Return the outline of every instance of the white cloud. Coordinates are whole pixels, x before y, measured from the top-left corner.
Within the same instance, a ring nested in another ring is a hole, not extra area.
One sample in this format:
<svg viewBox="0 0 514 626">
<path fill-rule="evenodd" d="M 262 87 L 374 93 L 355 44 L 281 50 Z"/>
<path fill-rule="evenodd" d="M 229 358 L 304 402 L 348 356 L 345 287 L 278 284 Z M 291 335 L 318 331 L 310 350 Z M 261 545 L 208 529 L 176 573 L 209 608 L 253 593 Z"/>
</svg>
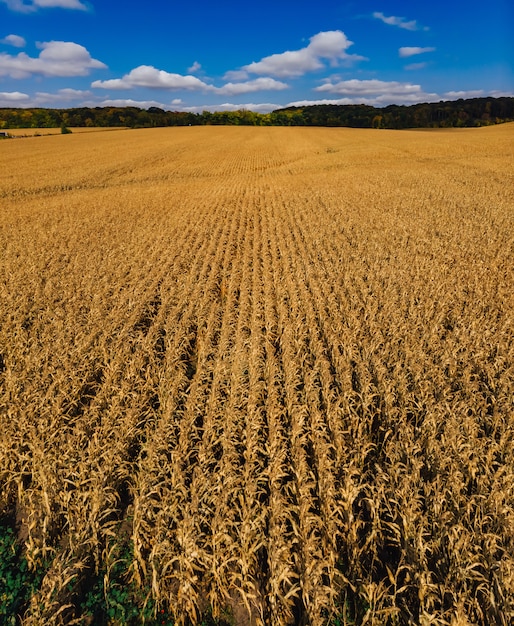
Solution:
<svg viewBox="0 0 514 626">
<path fill-rule="evenodd" d="M 142 65 L 132 70 L 127 74 L 121 78 L 102 81 L 100 80 L 94 81 L 91 86 L 95 88 L 120 90 L 129 89 L 140 87 L 175 90 L 202 91 L 211 91 L 215 88 L 199 79 L 191 75 L 182 75 L 159 70 L 152 66 Z"/>
<path fill-rule="evenodd" d="M 414 71 L 423 69 L 428 66 L 428 63 L 424 62 L 419 62 L 421 63 L 415 63 L 409 64 L 404 67 L 404 69 L 410 71 Z"/>
<path fill-rule="evenodd" d="M 201 64 L 196 61 L 195 61 L 192 66 L 187 69 L 188 73 L 193 73 L 198 72 L 201 68 L 202 67 Z"/>
<path fill-rule="evenodd" d="M 284 83 L 268 77 L 261 77 L 254 80 L 238 83 L 227 83 L 222 87 L 216 88 L 216 92 L 220 94 L 232 95 L 236 95 L 260 91 L 275 90 L 283 90 L 288 88 L 288 85 Z"/>
<path fill-rule="evenodd" d="M 346 49 L 353 44 L 342 31 L 327 31 L 319 33 L 310 38 L 310 44 L 306 49 L 312 54 L 317 57 L 324 58 L 336 61 L 347 56 Z"/>
<path fill-rule="evenodd" d="M 195 91 L 201 91 L 215 93 L 222 95 L 237 95 L 259 91 L 280 90 L 287 89 L 288 85 L 269 77 L 262 77 L 244 82 L 235 83 L 230 82 L 220 87 L 209 84 L 192 75 L 182 75 L 159 70 L 151 66 L 139 66 L 121 78 L 102 81 L 98 80 L 93 82 L 91 86 L 95 88 L 118 90 L 123 90 L 143 87 L 157 89 Z"/>
<path fill-rule="evenodd" d="M 310 71 L 314 71 L 324 67 L 319 59 L 313 55 L 306 49 L 296 51 L 287 51 L 281 54 L 275 54 L 265 58 L 258 62 L 254 62 L 244 67 L 250 72 L 260 74 L 268 74 L 283 77 L 289 77 L 300 76 Z"/>
<path fill-rule="evenodd" d="M 26 40 L 22 37 L 18 35 L 12 34 L 10 34 L 3 38 L 0 42 L 1 43 L 9 45 L 20 48 L 25 47 L 26 43 Z"/>
<path fill-rule="evenodd" d="M 179 99 L 174 99 L 168 104 L 156 101 L 145 100 L 121 99 L 104 99 L 104 100 L 92 102 L 85 102 L 82 106 L 88 106 L 137 107 L 143 109 L 147 109 L 151 107 L 157 107 L 162 109 L 182 112 L 199 113 L 206 111 L 214 112 L 219 111 L 234 111 L 243 109 L 263 113 L 267 113 L 281 107 L 283 105 L 271 103 L 254 103 L 236 104 L 232 103 L 214 104 L 208 104 L 187 106 Z"/>
<path fill-rule="evenodd" d="M 435 51 L 435 47 L 399 47 L 399 57 L 404 58 L 429 52 Z"/>
<path fill-rule="evenodd" d="M 39 44 L 42 51 L 38 58 L 29 57 L 25 52 L 14 56 L 3 53 L 0 54 L 0 76 L 8 75 L 14 78 L 26 78 L 32 75 L 38 75 L 58 77 L 85 76 L 93 69 L 103 69 L 107 67 L 104 63 L 92 58 L 86 48 L 73 42 L 52 41 Z"/>
<path fill-rule="evenodd" d="M 342 63 L 347 63 L 366 59 L 358 55 L 348 55 L 346 50 L 353 44 L 341 30 L 321 32 L 311 38 L 308 46 L 298 50 L 285 52 L 269 56 L 245 66 L 241 69 L 256 74 L 264 74 L 281 77 L 290 77 L 301 76 L 305 73 L 323 68 L 324 64 L 321 60 L 328 60 L 332 66 Z"/>
<path fill-rule="evenodd" d="M 30 99 L 30 95 L 20 92 L 0 92 L 0 106 L 9 108 L 10 107 L 17 107 L 22 106 L 27 103 Z"/>
<path fill-rule="evenodd" d="M 438 102 L 441 98 L 433 93 L 432 97 L 419 99 L 412 96 L 406 98 L 390 97 L 387 93 L 380 96 L 372 97 L 348 97 L 331 99 L 309 100 L 294 101 L 280 107 L 282 108 L 295 106 L 302 107 L 314 105 L 370 105 L 378 108 L 393 104 L 404 105 L 415 104 L 421 102 Z"/>
<path fill-rule="evenodd" d="M 388 93 L 395 93 L 402 94 L 420 91 L 420 86 L 407 83 L 402 83 L 394 81 L 383 81 L 376 79 L 365 80 L 351 79 L 334 83 L 328 82 L 314 89 L 315 91 L 322 92 L 327 92 L 339 94 L 362 95 L 376 94 L 382 92 L 387 89 Z"/>
<path fill-rule="evenodd" d="M 230 71 L 226 72 L 223 76 L 224 80 L 233 81 L 243 81 L 247 79 L 248 79 L 249 75 L 247 71 L 243 70 L 233 70 L 235 71 Z"/>
<path fill-rule="evenodd" d="M 201 113 L 204 111 L 216 112 L 217 111 L 228 111 L 247 110 L 260 113 L 267 113 L 280 108 L 284 105 L 269 103 L 248 103 L 242 104 L 224 103 L 222 104 L 210 104 L 191 106 L 185 106 L 177 109 L 184 112 Z"/>
<path fill-rule="evenodd" d="M 84 103 L 83 106 L 108 107 L 135 107 L 143 109 L 147 109 L 151 107 L 156 107 L 165 110 L 170 110 L 173 108 L 168 104 L 162 103 L 157 101 L 149 100 L 120 99 L 103 99 L 105 100 L 96 101 L 92 104 Z"/>
<path fill-rule="evenodd" d="M 425 93 L 420 85 L 393 81 L 382 81 L 377 79 L 365 80 L 352 79 L 335 83 L 328 82 L 316 88 L 316 92 L 327 92 L 345 96 L 344 101 L 331 101 L 332 104 L 353 104 L 362 103 L 377 106 L 383 106 L 387 104 L 409 104 L 421 102 L 437 101 L 441 98 L 435 93 Z"/>
<path fill-rule="evenodd" d="M 483 97 L 486 95 L 484 90 L 469 90 L 465 91 L 450 91 L 443 94 L 445 98 L 450 99 L 465 99 L 470 98 Z"/>
<path fill-rule="evenodd" d="M 87 6 L 79 0 L 28 0 L 28 3 L 23 0 L 0 0 L 0 1 L 7 5 L 8 8 L 13 11 L 25 13 L 29 13 L 35 11 L 40 8 L 60 8 L 78 10 L 87 10 Z"/>
<path fill-rule="evenodd" d="M 373 17 L 380 20 L 386 24 L 396 26 L 400 28 L 412 31 L 420 30 L 420 26 L 418 25 L 416 20 L 407 21 L 404 17 L 391 16 L 387 17 L 381 12 L 374 12 Z"/>
<path fill-rule="evenodd" d="M 85 98 L 89 98 L 93 96 L 92 92 L 85 90 L 78 90 L 70 88 L 59 89 L 56 93 L 36 92 L 35 101 L 37 104 L 48 103 L 59 103 L 59 104 L 77 101 L 81 101 Z"/>
<path fill-rule="evenodd" d="M 494 90 L 486 91 L 482 89 L 472 90 L 448 91 L 443 94 L 444 99 L 449 100 L 466 99 L 486 97 L 500 98 L 501 97 L 514 97 L 514 91 L 506 91 Z"/>
<path fill-rule="evenodd" d="M 492 90 L 487 93 L 487 96 L 494 97 L 494 98 L 507 97 L 514 97 L 514 89 L 509 91 L 496 90 Z"/>
<path fill-rule="evenodd" d="M 302 100 L 290 102 L 285 105 L 283 105 L 279 108 L 296 107 L 303 107 L 317 105 L 342 105 L 355 104 L 355 101 L 351 98 L 341 98 L 339 99 L 332 99 L 310 100 Z M 361 99 L 358 103 L 362 103 Z"/>
<path fill-rule="evenodd" d="M 306 100 L 291 102 L 287 104 L 267 103 L 234 103 L 226 102 L 222 104 L 208 104 L 187 106 L 181 99 L 174 99 L 169 103 L 150 100 L 120 99 L 86 99 L 80 103 L 80 106 L 90 106 L 137 107 L 143 109 L 147 109 L 151 107 L 156 107 L 166 110 L 200 113 L 204 111 L 233 111 L 243 109 L 263 113 L 291 106 L 306 106 L 320 104 L 336 104 L 340 105 L 357 104 L 368 104 L 373 106 L 382 107 L 388 104 L 414 104 L 420 102 L 438 102 L 444 99 L 454 99 L 489 95 L 494 97 L 507 96 L 513 97 L 514 93 L 470 91 L 466 92 L 448 92 L 441 96 L 437 94 L 426 94 L 420 88 L 419 92 L 412 92 L 403 97 L 399 96 L 390 97 L 385 90 L 381 93 L 369 94 L 365 97 L 359 96 L 351 96 L 332 99 Z M 29 104 L 25 103 L 15 106 L 37 106 L 36 101 Z"/>
<path fill-rule="evenodd" d="M 263 113 L 267 113 L 274 110 L 292 106 L 300 107 L 323 104 L 341 105 L 364 104 L 381 107 L 391 104 L 414 104 L 420 102 L 437 102 L 441 100 L 455 100 L 461 98 L 486 97 L 514 97 L 514 92 L 486 91 L 482 90 L 450 91 L 443 94 L 426 93 L 417 85 L 411 85 L 409 89 L 400 87 L 410 84 L 381 81 L 345 81 L 354 85 L 346 87 L 346 93 L 340 97 L 311 100 L 301 100 L 287 103 L 238 103 L 208 104 L 187 106 L 182 99 L 176 98 L 167 103 L 153 100 L 148 100 L 99 98 L 90 92 L 72 89 L 62 89 L 54 93 L 38 92 L 35 96 L 17 92 L 0 92 L 0 107 L 17 107 L 24 108 L 50 105 L 57 107 L 77 106 L 90 107 L 112 106 L 117 107 L 135 107 L 143 109 L 154 107 L 166 110 L 200 113 L 204 111 L 231 111 L 243 109 Z M 368 82 L 375 82 L 374 87 Z M 361 85 L 367 82 L 366 86 Z"/>
</svg>

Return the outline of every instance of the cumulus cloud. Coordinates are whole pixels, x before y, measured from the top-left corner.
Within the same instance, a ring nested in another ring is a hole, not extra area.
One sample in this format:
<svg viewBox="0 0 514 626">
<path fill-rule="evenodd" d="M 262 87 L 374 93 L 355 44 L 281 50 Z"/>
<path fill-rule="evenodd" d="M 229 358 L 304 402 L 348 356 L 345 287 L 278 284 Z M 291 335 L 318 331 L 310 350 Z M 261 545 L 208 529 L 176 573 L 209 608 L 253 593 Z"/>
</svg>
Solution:
<svg viewBox="0 0 514 626">
<path fill-rule="evenodd" d="M 485 96 L 484 90 L 469 90 L 465 91 L 450 91 L 444 93 L 445 98 L 450 99 L 465 99 L 470 98 L 481 97 Z"/>
<path fill-rule="evenodd" d="M 137 107 L 143 109 L 147 109 L 151 107 L 156 107 L 164 110 L 168 110 L 184 112 L 199 113 L 206 111 L 214 112 L 219 111 L 234 111 L 244 109 L 261 113 L 267 113 L 282 107 L 282 105 L 273 103 L 250 103 L 238 104 L 226 102 L 221 104 L 185 105 L 181 99 L 173 99 L 170 103 L 166 103 L 150 100 L 118 99 L 104 99 L 90 103 L 84 103 L 85 106 Z"/>
<path fill-rule="evenodd" d="M 82 101 L 86 98 L 89 98 L 93 96 L 92 92 L 85 90 L 80 90 L 69 88 L 63 88 L 54 93 L 40 92 L 36 93 L 35 101 L 39 104 L 46 103 L 68 103 L 78 101 Z"/>
<path fill-rule="evenodd" d="M 443 93 L 443 98 L 447 100 L 468 99 L 472 98 L 491 97 L 495 98 L 506 97 L 514 97 L 514 91 L 487 90 L 479 89 L 474 90 L 454 90 Z"/>
<path fill-rule="evenodd" d="M 414 104 L 418 102 L 437 102 L 443 99 L 447 100 L 470 97 L 475 97 L 479 94 L 484 96 L 489 95 L 494 97 L 505 96 L 513 96 L 513 93 L 508 93 L 477 91 L 456 91 L 444 93 L 444 97 L 437 94 L 427 94 L 419 88 L 403 96 L 397 95 L 389 96 L 384 85 L 390 84 L 384 81 L 377 81 L 382 83 L 383 91 L 373 93 L 368 86 L 366 97 L 349 94 L 345 97 L 330 99 L 305 100 L 290 102 L 286 104 L 268 103 L 235 103 L 227 102 L 220 104 L 187 105 L 178 99 L 172 100 L 170 104 L 151 100 L 117 99 L 109 99 L 84 101 L 81 106 L 110 106 L 119 107 L 130 106 L 145 109 L 156 107 L 166 110 L 173 110 L 186 112 L 199 113 L 203 111 L 232 111 L 244 109 L 261 113 L 266 113 L 279 109 L 292 106 L 302 107 L 311 105 L 328 104 L 346 105 L 351 104 L 367 104 L 380 107 L 390 104 Z M 401 91 L 397 86 L 396 93 Z"/>
<path fill-rule="evenodd" d="M 487 93 L 488 96 L 496 98 L 505 97 L 514 97 L 514 89 L 509 91 L 499 90 L 492 90 Z"/>
<path fill-rule="evenodd" d="M 5 107 L 18 107 L 28 103 L 30 99 L 30 95 L 20 92 L 0 92 L 0 106 Z"/>
<path fill-rule="evenodd" d="M 247 79 L 248 79 L 249 75 L 247 71 L 243 70 L 232 70 L 227 72 L 223 75 L 224 80 L 231 81 L 243 81 Z"/>
<path fill-rule="evenodd" d="M 6 4 L 9 9 L 13 11 L 25 13 L 33 12 L 41 8 L 60 8 L 76 10 L 87 10 L 87 6 L 79 0 L 30 0 L 26 1 L 22 0 L 0 0 L 2 3 Z"/>
<path fill-rule="evenodd" d="M 169 104 L 162 103 L 158 101 L 150 100 L 119 99 L 103 99 L 95 102 L 92 106 L 109 107 L 135 107 L 143 109 L 147 109 L 151 107 L 159 108 L 165 110 L 172 110 Z M 88 107 L 88 104 L 83 105 Z"/>
<path fill-rule="evenodd" d="M 311 37 L 309 45 L 299 50 L 289 51 L 269 56 L 245 66 L 241 69 L 251 73 L 282 77 L 297 77 L 309 72 L 324 68 L 323 60 L 328 60 L 333 67 L 341 63 L 348 63 L 366 59 L 365 57 L 347 54 L 346 50 L 353 44 L 341 30 L 321 32 Z"/>
<path fill-rule="evenodd" d="M 11 46 L 20 48 L 25 47 L 26 43 L 26 40 L 22 37 L 18 35 L 13 34 L 9 34 L 11 35 L 8 35 L 0 41 L 0 43 L 6 44 Z"/>
<path fill-rule="evenodd" d="M 237 83 L 227 83 L 222 87 L 216 88 L 216 92 L 220 94 L 234 95 L 271 90 L 283 90 L 288 88 L 288 85 L 269 77 L 261 77 L 253 80 Z"/>
<path fill-rule="evenodd" d="M 142 65 L 130 71 L 130 72 L 121 78 L 102 81 L 100 80 L 94 81 L 91 86 L 95 88 L 122 90 L 143 87 L 158 89 L 179 90 L 193 91 L 198 90 L 209 91 L 215 88 L 196 77 L 191 75 L 182 75 L 159 70 L 152 66 Z"/>
<path fill-rule="evenodd" d="M 94 98 L 90 91 L 67 88 L 68 89 L 61 89 L 54 93 L 38 92 L 34 94 L 30 94 L 18 92 L 0 92 L 0 107 L 18 107 L 22 108 L 37 107 L 64 107 L 76 105 L 79 106 L 99 106 L 99 103 Z"/>
<path fill-rule="evenodd" d="M 282 77 L 289 77 L 300 76 L 310 71 L 314 71 L 323 67 L 323 63 L 305 48 L 297 51 L 288 51 L 280 54 L 276 54 L 263 58 L 261 61 L 252 63 L 244 67 L 250 72 L 258 74 L 267 74 Z"/>
<path fill-rule="evenodd" d="M 338 94 L 365 95 L 380 93 L 387 89 L 389 93 L 402 94 L 419 91 L 421 86 L 408 83 L 402 83 L 394 81 L 384 81 L 376 79 L 363 80 L 355 79 L 351 79 L 334 83 L 328 82 L 315 88 L 315 91 L 322 92 L 329 92 Z"/>
<path fill-rule="evenodd" d="M 399 47 L 399 57 L 404 58 L 421 54 L 435 51 L 435 47 Z"/>
<path fill-rule="evenodd" d="M 152 66 L 139 66 L 121 78 L 102 81 L 98 80 L 92 83 L 93 88 L 121 90 L 144 87 L 148 88 L 172 90 L 201 91 L 215 93 L 222 95 L 237 95 L 261 91 L 287 89 L 288 85 L 269 77 L 262 77 L 244 82 L 230 82 L 220 87 L 209 84 L 192 75 L 182 75 L 159 70 Z"/>
<path fill-rule="evenodd" d="M 41 75 L 49 77 L 60 77 L 83 76 L 89 74 L 92 69 L 103 69 L 108 67 L 99 60 L 93 59 L 85 47 L 72 42 L 52 41 L 38 44 L 42 50 L 38 58 L 29 57 L 26 53 L 20 53 L 15 56 L 9 55 L 4 53 L 0 54 L 0 76 L 7 75 L 18 79 L 25 78 L 35 75 Z"/>
<path fill-rule="evenodd" d="M 284 105 L 269 103 L 247 103 L 243 104 L 227 103 L 221 104 L 208 104 L 192 106 L 183 106 L 176 110 L 185 112 L 198 113 L 205 111 L 215 112 L 228 111 L 247 110 L 259 113 L 267 113 L 280 108 Z"/>
<path fill-rule="evenodd" d="M 328 82 L 316 88 L 316 92 L 327 92 L 345 96 L 344 101 L 331 101 L 332 104 L 348 104 L 361 103 L 382 106 L 388 104 L 407 104 L 420 102 L 437 101 L 441 98 L 435 93 L 425 93 L 420 85 L 394 81 L 384 81 L 376 79 L 366 80 L 351 79 L 334 83 Z"/>
<path fill-rule="evenodd" d="M 400 28 L 412 31 L 420 30 L 418 29 L 422 28 L 418 25 L 416 20 L 412 20 L 408 21 L 405 17 L 390 16 L 386 16 L 381 12 L 373 12 L 373 18 L 378 19 L 386 24 L 396 26 Z"/>
<path fill-rule="evenodd" d="M 304 107 L 316 105 L 347 105 L 356 103 L 354 99 L 350 98 L 338 98 L 336 99 L 331 99 L 303 100 L 293 101 L 281 106 L 280 108 L 293 107 Z M 360 99 L 358 103 L 364 103 Z"/>
</svg>

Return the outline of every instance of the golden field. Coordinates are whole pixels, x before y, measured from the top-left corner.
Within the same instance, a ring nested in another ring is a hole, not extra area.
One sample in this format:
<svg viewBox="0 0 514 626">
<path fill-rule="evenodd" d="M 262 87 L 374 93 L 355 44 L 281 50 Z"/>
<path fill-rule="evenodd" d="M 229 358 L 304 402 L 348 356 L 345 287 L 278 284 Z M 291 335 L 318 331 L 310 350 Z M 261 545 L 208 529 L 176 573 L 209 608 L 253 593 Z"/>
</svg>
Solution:
<svg viewBox="0 0 514 626">
<path fill-rule="evenodd" d="M 489 128 L 429 132 L 312 128 L 190 127 L 30 138 L 0 143 L 0 528 L 18 567 L 27 565 L 22 603 L 0 587 L 0 618 L 7 624 L 229 624 L 511 625 L 514 614 L 514 123 Z"/>
</svg>

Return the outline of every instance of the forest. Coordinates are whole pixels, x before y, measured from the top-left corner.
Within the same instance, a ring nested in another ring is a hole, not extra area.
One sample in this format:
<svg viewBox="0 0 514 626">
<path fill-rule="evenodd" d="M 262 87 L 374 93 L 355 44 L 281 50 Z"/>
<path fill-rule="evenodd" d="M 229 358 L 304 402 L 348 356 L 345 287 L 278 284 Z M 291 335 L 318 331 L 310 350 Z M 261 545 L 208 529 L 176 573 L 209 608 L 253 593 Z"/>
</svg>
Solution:
<svg viewBox="0 0 514 626">
<path fill-rule="evenodd" d="M 135 128 L 201 125 L 282 126 L 309 126 L 399 129 L 412 128 L 475 127 L 514 121 L 514 97 L 486 97 L 433 103 L 423 103 L 411 105 L 391 105 L 381 108 L 363 104 L 351 105 L 322 104 L 300 107 L 288 107 L 263 114 L 244 109 L 233 111 L 204 111 L 200 113 L 169 111 L 156 107 L 145 109 L 134 107 L 87 107 L 64 109 L 36 108 L 21 109 L 17 108 L 0 108 L 0 130 L 5 131 L 16 128 L 97 127 L 124 127 Z"/>
</svg>

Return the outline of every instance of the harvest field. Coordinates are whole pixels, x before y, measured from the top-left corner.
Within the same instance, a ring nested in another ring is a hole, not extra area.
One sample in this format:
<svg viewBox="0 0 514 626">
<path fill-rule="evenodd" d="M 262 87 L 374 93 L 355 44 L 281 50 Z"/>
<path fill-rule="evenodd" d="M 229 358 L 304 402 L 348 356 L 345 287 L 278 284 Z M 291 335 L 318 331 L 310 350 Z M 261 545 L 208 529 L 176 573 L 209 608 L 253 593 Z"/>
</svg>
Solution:
<svg viewBox="0 0 514 626">
<path fill-rule="evenodd" d="M 489 128 L 426 132 L 314 128 L 190 127 L 30 138 L 0 143 L 0 583 L 0 623 L 10 625 L 179 623 L 357 625 L 512 625 L 514 610 L 514 123 Z"/>
</svg>

